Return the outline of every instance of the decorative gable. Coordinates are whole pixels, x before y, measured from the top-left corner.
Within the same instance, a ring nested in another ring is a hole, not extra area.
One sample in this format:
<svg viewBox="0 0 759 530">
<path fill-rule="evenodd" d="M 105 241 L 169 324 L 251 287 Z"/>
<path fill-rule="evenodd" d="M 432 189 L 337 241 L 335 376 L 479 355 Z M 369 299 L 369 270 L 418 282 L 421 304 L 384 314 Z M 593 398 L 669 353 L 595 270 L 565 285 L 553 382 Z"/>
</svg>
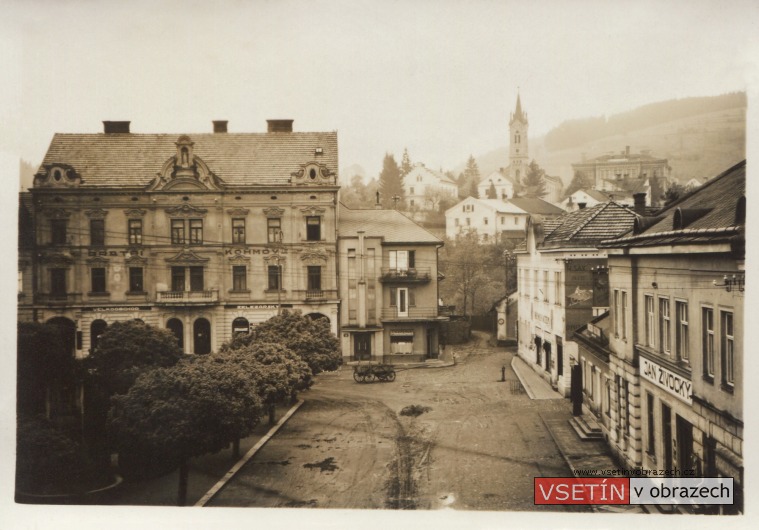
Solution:
<svg viewBox="0 0 759 530">
<path fill-rule="evenodd" d="M 209 261 L 209 258 L 205 258 L 198 255 L 190 249 L 184 249 L 172 258 L 166 258 L 166 261 L 173 264 L 182 265 L 195 265 L 205 263 Z"/>
<path fill-rule="evenodd" d="M 326 165 L 315 162 L 310 162 L 300 166 L 298 170 L 291 173 L 291 183 L 294 185 L 336 185 L 336 175 Z"/>
<path fill-rule="evenodd" d="M 77 171 L 71 166 L 67 164 L 47 164 L 42 167 L 40 171 L 34 176 L 34 187 L 60 187 L 64 188 L 71 187 L 78 187 L 83 181 Z"/>
<path fill-rule="evenodd" d="M 168 158 L 146 190 L 151 191 L 186 191 L 202 189 L 215 190 L 220 190 L 224 188 L 224 182 L 212 172 L 206 163 L 199 157 L 194 154 L 194 142 L 186 135 L 181 135 L 175 143 L 176 149 L 175 155 Z"/>
</svg>

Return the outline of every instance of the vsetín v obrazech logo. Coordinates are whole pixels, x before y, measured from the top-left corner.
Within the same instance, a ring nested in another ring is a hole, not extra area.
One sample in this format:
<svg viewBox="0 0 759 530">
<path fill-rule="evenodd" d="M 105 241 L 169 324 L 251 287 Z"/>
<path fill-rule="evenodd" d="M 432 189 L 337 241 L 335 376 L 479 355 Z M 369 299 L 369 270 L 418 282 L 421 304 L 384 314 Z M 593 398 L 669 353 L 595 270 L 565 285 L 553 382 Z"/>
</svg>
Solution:
<svg viewBox="0 0 759 530">
<path fill-rule="evenodd" d="M 534 478 L 534 505 L 623 505 L 627 504 L 694 505 L 730 505 L 734 503 L 733 478 L 720 477 L 716 478 L 677 477 L 663 478 L 646 477 L 640 478 L 615 477 L 610 478 L 588 477 L 563 477 L 559 478 Z"/>
</svg>

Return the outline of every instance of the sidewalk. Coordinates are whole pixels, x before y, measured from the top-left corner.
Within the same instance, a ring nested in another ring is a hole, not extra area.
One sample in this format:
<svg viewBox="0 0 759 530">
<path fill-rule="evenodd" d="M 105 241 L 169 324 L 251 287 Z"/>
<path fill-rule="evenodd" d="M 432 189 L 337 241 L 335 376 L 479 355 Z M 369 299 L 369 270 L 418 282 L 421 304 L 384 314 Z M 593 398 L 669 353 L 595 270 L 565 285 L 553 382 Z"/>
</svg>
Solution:
<svg viewBox="0 0 759 530">
<path fill-rule="evenodd" d="M 233 458 L 231 446 L 217 453 L 204 455 L 190 460 L 189 467 L 187 499 L 187 506 L 193 506 L 239 462 L 272 428 L 268 423 L 266 415 L 250 437 L 240 440 L 240 457 Z M 178 487 L 178 469 L 167 474 L 143 480 L 126 482 L 113 493 L 105 504 L 114 505 L 176 506 Z M 277 405 L 276 416 L 278 420 L 284 417 L 292 407 L 291 405 Z"/>
<path fill-rule="evenodd" d="M 540 416 L 564 459 L 572 472 L 572 476 L 581 476 L 576 474 L 577 470 L 608 470 L 619 469 L 618 465 L 612 458 L 605 440 L 582 441 L 569 423 L 567 418 L 553 419 L 547 419 Z M 515 354 L 512 360 L 512 368 L 520 380 L 528 395 L 532 399 L 564 399 L 559 393 L 553 390 L 548 382 L 541 377 L 520 357 Z M 647 513 L 642 507 L 637 505 L 620 505 L 610 506 L 592 505 L 591 507 L 595 512 L 628 513 Z"/>
</svg>

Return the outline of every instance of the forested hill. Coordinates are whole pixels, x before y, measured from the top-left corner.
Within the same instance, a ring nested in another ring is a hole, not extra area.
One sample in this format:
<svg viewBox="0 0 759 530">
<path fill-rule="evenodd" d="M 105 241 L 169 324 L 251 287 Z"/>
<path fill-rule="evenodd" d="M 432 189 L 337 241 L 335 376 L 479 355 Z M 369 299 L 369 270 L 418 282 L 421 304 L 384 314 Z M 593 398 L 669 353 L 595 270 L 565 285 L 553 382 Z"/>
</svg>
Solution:
<svg viewBox="0 0 759 530">
<path fill-rule="evenodd" d="M 692 97 L 651 103 L 627 112 L 606 117 L 597 117 L 566 121 L 547 133 L 544 140 L 546 149 L 550 151 L 569 149 L 609 136 L 622 135 L 638 130 L 693 116 L 731 109 L 746 108 L 747 104 L 746 92 L 735 92 L 718 96 L 706 97 Z"/>
</svg>

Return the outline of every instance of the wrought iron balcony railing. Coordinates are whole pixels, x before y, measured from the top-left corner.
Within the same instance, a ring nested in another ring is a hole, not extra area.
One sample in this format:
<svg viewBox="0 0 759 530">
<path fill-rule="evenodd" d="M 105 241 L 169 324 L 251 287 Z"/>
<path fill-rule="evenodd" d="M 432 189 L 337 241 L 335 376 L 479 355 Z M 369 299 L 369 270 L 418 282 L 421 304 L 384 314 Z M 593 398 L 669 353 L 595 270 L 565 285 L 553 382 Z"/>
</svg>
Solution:
<svg viewBox="0 0 759 530">
<path fill-rule="evenodd" d="M 431 281 L 431 269 L 428 267 L 418 267 L 414 268 L 381 268 L 381 274 L 380 281 L 422 282 L 427 282 Z"/>
<path fill-rule="evenodd" d="M 158 291 L 156 294 L 156 303 L 175 304 L 207 304 L 218 303 L 219 297 L 217 290 L 204 290 L 202 291 Z"/>
<path fill-rule="evenodd" d="M 410 307 L 405 311 L 399 311 L 397 307 L 395 308 L 382 308 L 382 320 L 395 319 L 434 319 L 438 317 L 438 307 Z"/>
</svg>

